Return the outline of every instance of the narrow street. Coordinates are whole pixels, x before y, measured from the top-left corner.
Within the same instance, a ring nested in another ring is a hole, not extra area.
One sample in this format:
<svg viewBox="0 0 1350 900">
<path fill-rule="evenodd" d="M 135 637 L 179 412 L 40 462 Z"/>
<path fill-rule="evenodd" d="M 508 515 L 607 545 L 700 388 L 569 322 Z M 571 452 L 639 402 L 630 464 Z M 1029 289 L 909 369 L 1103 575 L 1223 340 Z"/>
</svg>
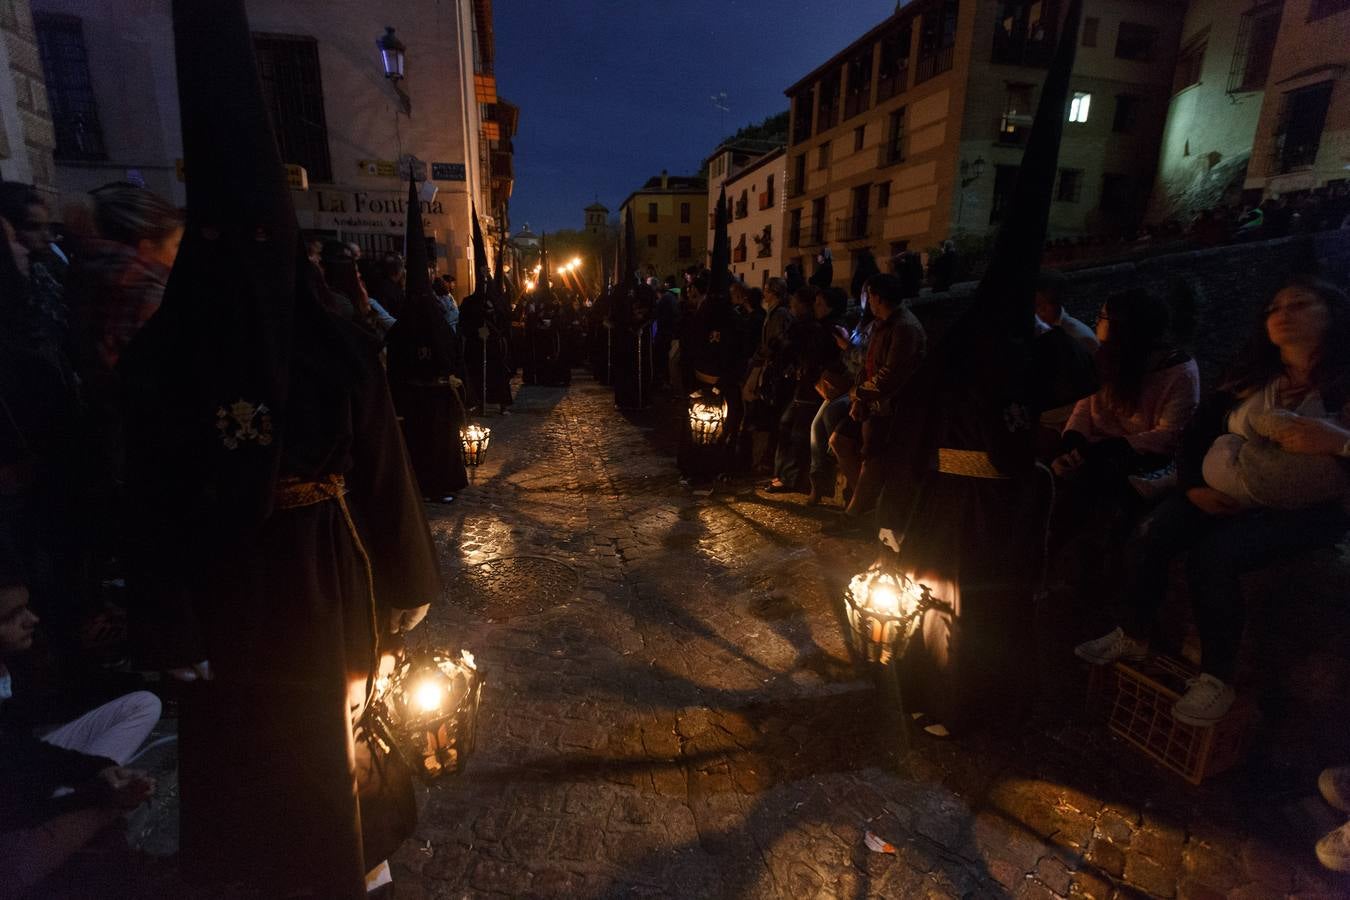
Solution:
<svg viewBox="0 0 1350 900">
<path fill-rule="evenodd" d="M 696 496 L 680 485 L 671 454 L 654 444 L 657 433 L 615 413 L 610 392 L 583 377 L 570 389 L 524 388 L 512 416 L 488 418 L 494 433 L 487 461 L 455 505 L 429 507 L 447 587 L 417 639 L 472 649 L 487 675 L 477 751 L 463 775 L 420 792 L 422 826 L 393 861 L 398 897 L 585 897 L 1211 897 L 1342 897 L 1347 886 L 1320 869 L 1300 834 L 1317 824 L 1300 819 L 1313 785 L 1273 785 L 1266 776 L 1232 776 L 1195 790 L 1153 768 L 1090 722 L 1037 727 L 1015 742 L 990 738 L 945 743 L 919 735 L 916 750 L 897 769 L 880 736 L 876 692 L 850 668 L 832 598 L 847 575 L 866 564 L 867 545 L 820 539 L 821 516 L 799 503 L 755 494 Z M 867 830 L 894 846 L 893 854 L 866 849 Z"/>
</svg>

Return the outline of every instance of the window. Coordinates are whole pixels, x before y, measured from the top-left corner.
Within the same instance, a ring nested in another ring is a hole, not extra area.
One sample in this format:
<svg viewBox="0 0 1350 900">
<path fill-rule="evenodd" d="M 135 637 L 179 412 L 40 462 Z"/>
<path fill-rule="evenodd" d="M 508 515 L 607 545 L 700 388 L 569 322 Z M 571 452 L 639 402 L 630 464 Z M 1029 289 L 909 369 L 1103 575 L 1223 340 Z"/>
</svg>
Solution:
<svg viewBox="0 0 1350 900">
<path fill-rule="evenodd" d="M 793 144 L 801 143 L 809 138 L 812 132 L 812 116 L 814 101 L 814 90 L 809 88 L 796 95 L 793 99 L 793 131 L 792 140 Z"/>
<path fill-rule="evenodd" d="M 80 19 L 73 16 L 49 14 L 34 14 L 33 19 L 56 140 L 55 155 L 56 159 L 87 160 L 101 160 L 107 157 L 90 75 Z"/>
<path fill-rule="evenodd" d="M 1121 22 L 1118 32 L 1115 53 L 1117 58 L 1135 61 L 1153 61 L 1159 40 L 1159 31 L 1153 27 L 1129 22 Z"/>
<path fill-rule="evenodd" d="M 1282 11 L 1281 4 L 1267 4 L 1244 12 L 1239 25 L 1238 36 L 1229 75 L 1228 92 L 1234 92 L 1260 90 L 1265 86 L 1274 52 Z"/>
<path fill-rule="evenodd" d="M 1098 40 L 1098 32 L 1100 23 L 1100 19 L 1096 17 L 1087 17 L 1083 20 L 1082 29 L 1081 44 L 1085 47 L 1096 48 Z"/>
<path fill-rule="evenodd" d="M 841 69 L 835 69 L 832 73 L 824 77 L 820 83 L 819 94 L 819 102 L 816 133 L 819 134 L 837 125 L 839 97 L 841 86 Z"/>
<path fill-rule="evenodd" d="M 958 0 L 944 0 L 941 6 L 923 14 L 915 84 L 920 83 L 952 68 L 958 10 Z"/>
<path fill-rule="evenodd" d="M 658 245 L 658 235 L 654 234 L 648 234 L 647 237 L 647 246 L 650 248 L 656 248 Z"/>
<path fill-rule="evenodd" d="M 816 244 L 824 244 L 825 237 L 826 199 L 822 197 L 814 200 L 812 204 L 811 243 Z"/>
<path fill-rule="evenodd" d="M 1013 191 L 1020 166 L 1012 165 L 996 165 L 992 201 L 989 224 L 995 224 L 1002 220 L 1011 204 Z"/>
<path fill-rule="evenodd" d="M 854 151 L 857 152 L 863 150 L 865 139 L 865 126 L 858 126 L 854 131 Z"/>
<path fill-rule="evenodd" d="M 748 189 L 743 189 L 735 203 L 734 210 L 734 217 L 737 219 L 745 218 L 749 213 L 748 198 Z"/>
<path fill-rule="evenodd" d="M 1059 202 L 1080 202 L 1083 174 L 1082 170 L 1072 169 L 1059 169 L 1059 181 L 1056 189 L 1055 200 Z"/>
<path fill-rule="evenodd" d="M 807 156 L 805 152 L 797 155 L 794 160 L 794 171 L 792 181 L 790 187 L 789 196 L 796 197 L 800 196 L 804 193 L 806 186 Z"/>
<path fill-rule="evenodd" d="M 1069 122 L 1078 123 L 1086 123 L 1088 120 L 1091 101 L 1091 93 L 1075 92 L 1073 95 L 1070 106 Z"/>
<path fill-rule="evenodd" d="M 871 184 L 853 187 L 850 218 L 844 223 L 845 227 L 841 238 L 848 240 L 860 239 L 867 236 L 869 229 L 869 204 L 871 192 Z"/>
<path fill-rule="evenodd" d="M 903 148 L 905 109 L 902 107 L 890 113 L 887 140 L 882 149 L 882 165 L 890 165 L 903 160 Z"/>
<path fill-rule="evenodd" d="M 998 136 L 999 142 L 1004 144 L 1021 145 L 1029 132 L 1034 116 L 1033 96 L 1035 85 L 1023 83 L 1008 83 L 1006 88 L 1005 107 Z"/>
<path fill-rule="evenodd" d="M 682 235 L 678 237 L 678 247 L 677 251 L 679 259 L 688 259 L 693 256 L 692 249 L 692 237 L 687 235 Z"/>
<path fill-rule="evenodd" d="M 1350 0 L 1311 0 L 1307 21 L 1311 22 L 1350 9 Z"/>
<path fill-rule="evenodd" d="M 1137 120 L 1141 99 L 1136 96 L 1123 94 L 1116 96 L 1116 104 L 1113 119 L 1112 131 L 1119 133 L 1130 133 L 1134 130 Z"/>
<path fill-rule="evenodd" d="M 748 253 L 747 248 L 747 239 L 745 234 L 741 234 L 738 241 L 733 248 L 732 262 L 737 263 L 746 262 Z"/>
<path fill-rule="evenodd" d="M 1004 0 L 997 5 L 992 62 L 1003 64 L 1042 66 L 1048 65 L 1054 44 L 1054 25 L 1056 10 L 1054 0 Z"/>
<path fill-rule="evenodd" d="M 760 259 L 773 257 L 772 230 L 772 224 L 766 224 L 760 234 L 753 237 L 758 246 L 756 257 Z"/>
<path fill-rule="evenodd" d="M 1328 81 L 1284 94 L 1276 136 L 1276 163 L 1279 172 L 1283 173 L 1298 168 L 1313 165 L 1316 160 L 1333 85 L 1332 81 Z"/>
<path fill-rule="evenodd" d="M 794 208 L 789 213 L 788 242 L 788 246 L 794 248 L 800 246 L 801 242 L 802 208 Z"/>
<path fill-rule="evenodd" d="M 888 208 L 889 204 L 891 189 L 891 184 L 889 181 L 878 184 L 877 189 L 877 207 L 880 209 Z"/>
<path fill-rule="evenodd" d="M 658 205 L 656 202 L 649 202 L 647 206 L 647 221 L 650 223 L 657 223 L 659 218 Z"/>
<path fill-rule="evenodd" d="M 866 50 L 853 58 L 847 66 L 847 76 L 845 106 L 845 119 L 850 118 L 868 109 L 871 101 L 871 87 L 873 56 L 870 45 Z"/>
<path fill-rule="evenodd" d="M 821 144 L 818 149 L 817 169 L 822 170 L 828 168 L 830 160 L 830 142 L 826 141 Z"/>
<path fill-rule="evenodd" d="M 913 34 L 912 24 L 907 23 L 902 29 L 883 38 L 881 42 L 880 57 L 880 69 L 878 75 L 878 103 L 905 91 L 907 85 L 909 61 Z"/>
<path fill-rule="evenodd" d="M 688 202 L 682 202 L 680 205 L 680 224 L 688 224 L 691 220 L 691 204 Z"/>
<path fill-rule="evenodd" d="M 1173 93 L 1178 92 L 1188 87 L 1199 83 L 1205 54 L 1207 47 L 1208 35 L 1207 33 L 1191 41 L 1180 51 L 1174 76 Z"/>
<path fill-rule="evenodd" d="M 768 174 L 766 183 L 765 200 L 760 209 L 766 209 L 772 207 L 776 201 L 775 194 L 775 174 Z"/>
<path fill-rule="evenodd" d="M 1105 212 L 1118 215 L 1124 215 L 1129 213 L 1134 202 L 1133 193 L 1133 181 L 1129 175 L 1108 173 L 1103 176 L 1100 208 Z"/>
<path fill-rule="evenodd" d="M 263 94 L 284 162 L 304 166 L 311 182 L 332 182 L 332 174 L 317 45 L 314 39 L 301 36 L 254 34 L 254 46 Z"/>
</svg>

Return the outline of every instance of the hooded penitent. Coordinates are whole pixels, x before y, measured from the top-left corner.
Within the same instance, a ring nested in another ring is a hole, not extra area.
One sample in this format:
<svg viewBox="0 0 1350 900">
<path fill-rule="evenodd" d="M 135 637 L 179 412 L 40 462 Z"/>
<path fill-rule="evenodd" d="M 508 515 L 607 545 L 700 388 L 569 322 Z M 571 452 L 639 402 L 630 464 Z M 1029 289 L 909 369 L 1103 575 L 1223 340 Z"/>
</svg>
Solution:
<svg viewBox="0 0 1350 900">
<path fill-rule="evenodd" d="M 429 382 L 460 372 L 461 367 L 458 341 L 432 288 L 429 269 L 428 249 L 416 185 L 410 176 L 405 227 L 405 294 L 402 312 L 387 337 L 390 380 L 395 383 L 410 380 Z"/>
<path fill-rule="evenodd" d="M 389 794 L 358 781 L 353 754 L 374 774 L 366 742 L 354 740 L 349 685 L 369 685 L 390 613 L 426 604 L 441 591 L 435 553 L 374 347 L 358 329 L 321 309 L 319 270 L 306 262 L 257 72 L 243 0 L 174 0 L 173 17 L 188 199 L 186 233 L 160 309 L 128 346 L 119 364 L 127 399 L 129 568 L 136 581 L 135 631 L 151 664 L 172 670 L 208 660 L 215 677 L 178 686 L 182 869 L 188 877 L 249 882 L 267 894 L 364 898 L 364 872 L 391 852 L 416 819 L 409 783 Z M 386 795 L 407 816 L 384 817 Z"/>
<path fill-rule="evenodd" d="M 998 718 L 1016 718 L 1030 701 L 1033 673 L 1027 666 L 1034 595 L 1041 576 L 1049 481 L 1034 464 L 1034 427 L 1044 386 L 1033 382 L 1038 348 L 1033 345 L 1033 301 L 1056 167 L 1082 2 L 1072 0 L 1046 81 L 1010 208 L 1001 226 L 989 268 L 968 311 L 939 335 L 936 349 L 906 389 L 897 413 L 881 520 L 901 537 L 899 565 L 950 608 L 928 613 L 904 660 L 909 707 L 933 714 L 953 732 Z"/>
<path fill-rule="evenodd" d="M 729 212 L 724 186 L 720 192 L 715 211 L 713 245 L 711 249 L 710 276 L 710 294 L 725 295 L 729 291 L 731 282 L 731 244 L 729 234 Z"/>
</svg>

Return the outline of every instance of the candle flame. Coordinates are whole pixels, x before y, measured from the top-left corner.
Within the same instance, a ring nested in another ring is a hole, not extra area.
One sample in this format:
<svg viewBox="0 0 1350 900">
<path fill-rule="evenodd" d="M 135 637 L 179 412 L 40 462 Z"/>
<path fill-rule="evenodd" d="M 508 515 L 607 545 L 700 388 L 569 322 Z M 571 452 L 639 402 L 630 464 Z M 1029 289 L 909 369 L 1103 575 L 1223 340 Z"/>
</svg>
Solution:
<svg viewBox="0 0 1350 900">
<path fill-rule="evenodd" d="M 434 680 L 428 679 L 419 683 L 414 690 L 414 700 L 420 711 L 429 713 L 438 710 L 443 702 L 444 692 L 443 687 Z"/>
</svg>

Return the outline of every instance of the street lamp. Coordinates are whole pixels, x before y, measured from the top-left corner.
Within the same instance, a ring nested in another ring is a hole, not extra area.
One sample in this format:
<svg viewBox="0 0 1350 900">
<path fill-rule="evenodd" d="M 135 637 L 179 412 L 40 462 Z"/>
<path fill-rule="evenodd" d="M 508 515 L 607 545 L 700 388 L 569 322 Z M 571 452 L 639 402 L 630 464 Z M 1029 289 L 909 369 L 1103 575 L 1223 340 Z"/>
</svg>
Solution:
<svg viewBox="0 0 1350 900">
<path fill-rule="evenodd" d="M 411 109 L 410 96 L 401 88 L 401 82 L 405 76 L 405 65 L 406 45 L 394 35 L 395 29 L 391 26 L 386 26 L 385 33 L 374 41 L 380 53 L 384 77 L 392 82 L 395 92 L 400 99 L 404 114 L 410 115 Z"/>
<path fill-rule="evenodd" d="M 405 75 L 405 59 L 406 47 L 400 39 L 395 36 L 395 28 L 386 25 L 385 34 L 376 39 L 376 45 L 381 54 L 381 60 L 385 77 L 397 82 L 403 79 Z"/>
</svg>

